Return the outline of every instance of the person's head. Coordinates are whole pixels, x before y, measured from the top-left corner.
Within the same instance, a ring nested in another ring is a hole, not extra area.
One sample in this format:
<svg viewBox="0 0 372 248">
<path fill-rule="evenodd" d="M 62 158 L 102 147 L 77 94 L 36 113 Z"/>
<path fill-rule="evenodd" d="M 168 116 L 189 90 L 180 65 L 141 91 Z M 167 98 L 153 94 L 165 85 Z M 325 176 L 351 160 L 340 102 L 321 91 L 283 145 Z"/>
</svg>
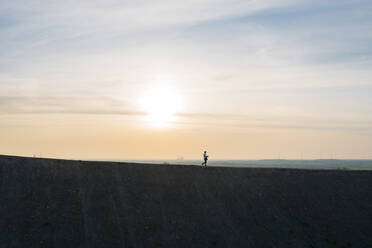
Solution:
<svg viewBox="0 0 372 248">
<path fill-rule="evenodd" d="M 204 151 L 205 154 L 207 151 Z"/>
</svg>

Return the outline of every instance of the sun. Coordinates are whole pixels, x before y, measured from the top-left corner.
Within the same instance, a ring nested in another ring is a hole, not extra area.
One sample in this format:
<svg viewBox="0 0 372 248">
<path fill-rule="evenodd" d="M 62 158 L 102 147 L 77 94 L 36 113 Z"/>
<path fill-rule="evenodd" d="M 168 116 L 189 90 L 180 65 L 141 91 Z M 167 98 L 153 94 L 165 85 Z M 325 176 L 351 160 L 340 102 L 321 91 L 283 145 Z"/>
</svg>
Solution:
<svg viewBox="0 0 372 248">
<path fill-rule="evenodd" d="M 182 111 L 183 103 L 182 97 L 176 89 L 170 85 L 164 84 L 156 84 L 146 91 L 140 100 L 141 107 L 146 114 L 146 119 L 153 127 L 162 128 L 168 127 L 177 120 L 176 113 Z"/>
</svg>

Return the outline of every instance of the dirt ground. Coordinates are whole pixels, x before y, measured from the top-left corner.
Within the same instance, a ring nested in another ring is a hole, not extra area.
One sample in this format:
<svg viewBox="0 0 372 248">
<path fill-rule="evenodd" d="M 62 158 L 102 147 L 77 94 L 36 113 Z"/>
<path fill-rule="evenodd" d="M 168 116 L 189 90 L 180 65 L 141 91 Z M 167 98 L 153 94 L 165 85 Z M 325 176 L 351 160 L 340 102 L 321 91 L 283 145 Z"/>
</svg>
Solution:
<svg viewBox="0 0 372 248">
<path fill-rule="evenodd" d="M 275 169 L 261 168 L 221 168 L 173 165 L 161 165 L 74 161 L 0 156 L 0 248 L 11 247 L 90 247 L 201 247 L 245 247 L 372 247 L 372 171 Z"/>
</svg>

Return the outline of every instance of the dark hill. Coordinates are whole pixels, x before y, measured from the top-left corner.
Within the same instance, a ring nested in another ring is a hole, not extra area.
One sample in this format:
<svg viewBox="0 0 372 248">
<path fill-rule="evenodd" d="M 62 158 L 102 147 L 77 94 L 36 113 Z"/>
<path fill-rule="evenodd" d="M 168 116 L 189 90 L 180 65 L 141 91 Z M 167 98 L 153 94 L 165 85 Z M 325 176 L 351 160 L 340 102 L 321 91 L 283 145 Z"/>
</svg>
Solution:
<svg viewBox="0 0 372 248">
<path fill-rule="evenodd" d="M 237 168 L 205 168 L 193 166 L 137 164 L 98 162 L 87 162 L 0 156 L 0 247 L 88 247 L 233 247 L 372 247 L 372 171 L 305 170 L 287 169 Z"/>
</svg>

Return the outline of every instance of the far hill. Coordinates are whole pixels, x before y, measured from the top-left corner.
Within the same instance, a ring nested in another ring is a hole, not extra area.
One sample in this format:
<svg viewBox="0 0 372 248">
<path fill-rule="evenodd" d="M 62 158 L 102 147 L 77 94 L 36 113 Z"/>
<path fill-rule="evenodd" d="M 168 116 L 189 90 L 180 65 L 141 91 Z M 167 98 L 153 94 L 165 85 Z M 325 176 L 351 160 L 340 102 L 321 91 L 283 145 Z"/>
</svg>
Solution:
<svg viewBox="0 0 372 248">
<path fill-rule="evenodd" d="M 106 162 L 91 162 L 0 156 L 0 247 L 88 247 L 201 247 L 340 247 L 372 247 L 372 171 L 248 168 L 207 167 L 180 165 L 162 165 Z"/>
</svg>

